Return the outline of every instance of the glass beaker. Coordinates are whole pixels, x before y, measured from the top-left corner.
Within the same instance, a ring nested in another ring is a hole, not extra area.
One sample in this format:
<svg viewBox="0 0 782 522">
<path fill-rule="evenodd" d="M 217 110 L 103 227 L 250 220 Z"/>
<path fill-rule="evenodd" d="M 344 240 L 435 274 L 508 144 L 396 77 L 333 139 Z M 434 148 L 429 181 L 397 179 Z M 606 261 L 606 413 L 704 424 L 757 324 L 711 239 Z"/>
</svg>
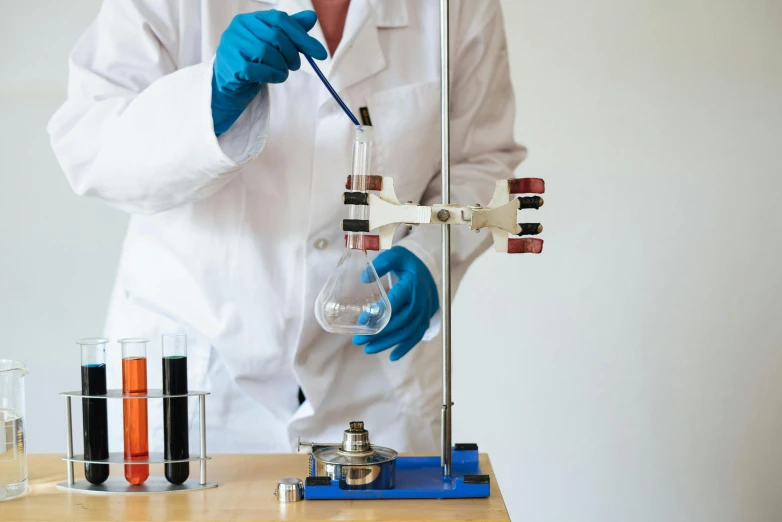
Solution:
<svg viewBox="0 0 782 522">
<path fill-rule="evenodd" d="M 13 499 L 24 494 L 27 489 L 27 460 L 24 429 L 25 400 L 23 379 L 29 372 L 26 366 L 21 362 L 10 360 L 0 360 L 0 501 Z"/>
</svg>

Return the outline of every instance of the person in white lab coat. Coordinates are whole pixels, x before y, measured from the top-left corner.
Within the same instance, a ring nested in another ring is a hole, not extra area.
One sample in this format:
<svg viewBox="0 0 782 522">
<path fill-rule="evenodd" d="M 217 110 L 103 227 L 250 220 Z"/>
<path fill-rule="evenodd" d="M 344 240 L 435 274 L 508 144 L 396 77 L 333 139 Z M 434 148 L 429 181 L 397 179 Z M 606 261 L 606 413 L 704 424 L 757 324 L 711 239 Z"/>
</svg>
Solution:
<svg viewBox="0 0 782 522">
<path fill-rule="evenodd" d="M 423 341 L 398 361 L 389 361 L 388 352 L 368 356 L 347 337 L 325 333 L 314 320 L 314 300 L 345 248 L 339 224 L 346 209 L 339 201 L 350 166 L 354 128 L 306 62 L 283 79 L 257 85 L 242 111 L 218 130 L 213 94 L 221 37 L 236 15 L 274 9 L 291 14 L 315 7 L 324 23 L 313 26 L 308 35 L 330 47 L 331 53 L 320 65 L 353 112 L 365 106 L 375 130 L 374 172 L 394 177 L 399 198 L 429 204 L 439 201 L 439 1 L 421 0 L 105 0 L 100 13 L 71 53 L 68 99 L 48 124 L 53 148 L 75 193 L 99 198 L 131 215 L 107 318 L 106 334 L 113 339 L 128 336 L 150 338 L 149 387 L 160 388 L 159 340 L 161 333 L 183 331 L 189 336 L 189 385 L 212 393 L 206 404 L 210 451 L 255 452 L 291 451 L 297 438 L 336 442 L 349 420 L 365 420 L 375 442 L 401 451 L 436 452 L 439 436 L 441 369 L 437 314 L 433 316 Z M 513 138 L 514 104 L 499 0 L 451 0 L 452 89 L 452 200 L 465 204 L 489 201 L 496 179 L 509 178 L 526 152 Z M 439 285 L 439 227 L 420 226 L 397 242 L 422 262 Z M 453 229 L 454 288 L 470 262 L 486 248 L 488 237 Z M 150 401 L 150 440 L 153 451 L 162 441 L 160 401 Z M 109 387 L 119 387 L 119 347 L 110 351 Z"/>
</svg>

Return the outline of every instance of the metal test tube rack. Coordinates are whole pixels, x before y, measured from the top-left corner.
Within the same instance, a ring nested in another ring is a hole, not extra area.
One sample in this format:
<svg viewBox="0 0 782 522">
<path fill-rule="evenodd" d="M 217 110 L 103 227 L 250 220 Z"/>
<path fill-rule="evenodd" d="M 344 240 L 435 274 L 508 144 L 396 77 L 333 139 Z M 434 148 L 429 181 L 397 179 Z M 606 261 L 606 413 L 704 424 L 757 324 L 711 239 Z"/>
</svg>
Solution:
<svg viewBox="0 0 782 522">
<path fill-rule="evenodd" d="M 115 494 L 124 495 L 166 493 L 207 489 L 217 487 L 216 483 L 207 481 L 207 461 L 211 459 L 206 453 L 205 400 L 209 392 L 199 391 L 190 391 L 186 394 L 172 395 L 163 394 L 162 390 L 150 390 L 144 395 L 124 395 L 121 390 L 108 390 L 105 395 L 84 395 L 80 391 L 62 392 L 60 395 L 65 397 L 66 414 L 66 455 L 62 460 L 66 461 L 67 481 L 57 484 L 57 488 L 85 493 L 110 495 Z M 114 399 L 127 400 L 180 398 L 197 396 L 199 405 L 199 456 L 190 456 L 186 459 L 176 460 L 167 460 L 162 453 L 150 452 L 148 460 L 125 460 L 123 452 L 111 452 L 106 460 L 87 460 L 84 455 L 74 455 L 72 428 L 72 398 L 84 398 L 110 400 Z M 163 477 L 150 476 L 142 485 L 131 485 L 123 478 L 110 478 L 100 486 L 92 484 L 86 480 L 74 481 L 74 463 L 133 465 L 178 463 L 197 461 L 200 465 L 200 473 L 199 480 L 190 479 L 179 485 L 171 484 Z"/>
</svg>

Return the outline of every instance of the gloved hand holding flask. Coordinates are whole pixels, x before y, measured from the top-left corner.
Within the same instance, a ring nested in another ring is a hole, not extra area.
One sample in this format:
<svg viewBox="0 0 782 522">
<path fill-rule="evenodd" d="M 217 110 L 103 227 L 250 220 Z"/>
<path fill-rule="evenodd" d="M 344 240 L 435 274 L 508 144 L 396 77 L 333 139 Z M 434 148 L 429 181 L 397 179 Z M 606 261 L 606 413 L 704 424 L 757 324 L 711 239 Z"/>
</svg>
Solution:
<svg viewBox="0 0 782 522">
<path fill-rule="evenodd" d="M 395 347 L 389 356 L 392 361 L 399 360 L 422 340 L 432 318 L 439 308 L 438 292 L 434 279 L 424 263 L 409 250 L 401 246 L 396 246 L 379 254 L 373 263 L 379 278 L 392 271 L 399 280 L 392 286 L 388 294 L 392 312 L 391 319 L 384 329 L 374 335 L 358 335 L 353 337 L 353 343 L 357 345 L 366 345 L 363 350 L 368 354 L 374 354 Z"/>
</svg>

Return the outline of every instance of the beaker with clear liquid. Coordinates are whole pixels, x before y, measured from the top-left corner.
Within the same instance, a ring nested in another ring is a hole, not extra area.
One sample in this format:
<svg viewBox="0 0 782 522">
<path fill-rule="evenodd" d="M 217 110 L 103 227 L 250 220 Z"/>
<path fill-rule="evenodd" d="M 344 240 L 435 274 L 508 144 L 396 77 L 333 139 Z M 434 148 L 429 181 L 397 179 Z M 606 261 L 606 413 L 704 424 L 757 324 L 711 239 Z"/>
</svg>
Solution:
<svg viewBox="0 0 782 522">
<path fill-rule="evenodd" d="M 24 419 L 25 407 L 24 384 L 23 379 L 29 372 L 26 366 L 21 362 L 10 360 L 0 360 L 0 501 L 9 500 L 24 495 L 27 489 L 27 458 L 25 440 Z"/>
</svg>

